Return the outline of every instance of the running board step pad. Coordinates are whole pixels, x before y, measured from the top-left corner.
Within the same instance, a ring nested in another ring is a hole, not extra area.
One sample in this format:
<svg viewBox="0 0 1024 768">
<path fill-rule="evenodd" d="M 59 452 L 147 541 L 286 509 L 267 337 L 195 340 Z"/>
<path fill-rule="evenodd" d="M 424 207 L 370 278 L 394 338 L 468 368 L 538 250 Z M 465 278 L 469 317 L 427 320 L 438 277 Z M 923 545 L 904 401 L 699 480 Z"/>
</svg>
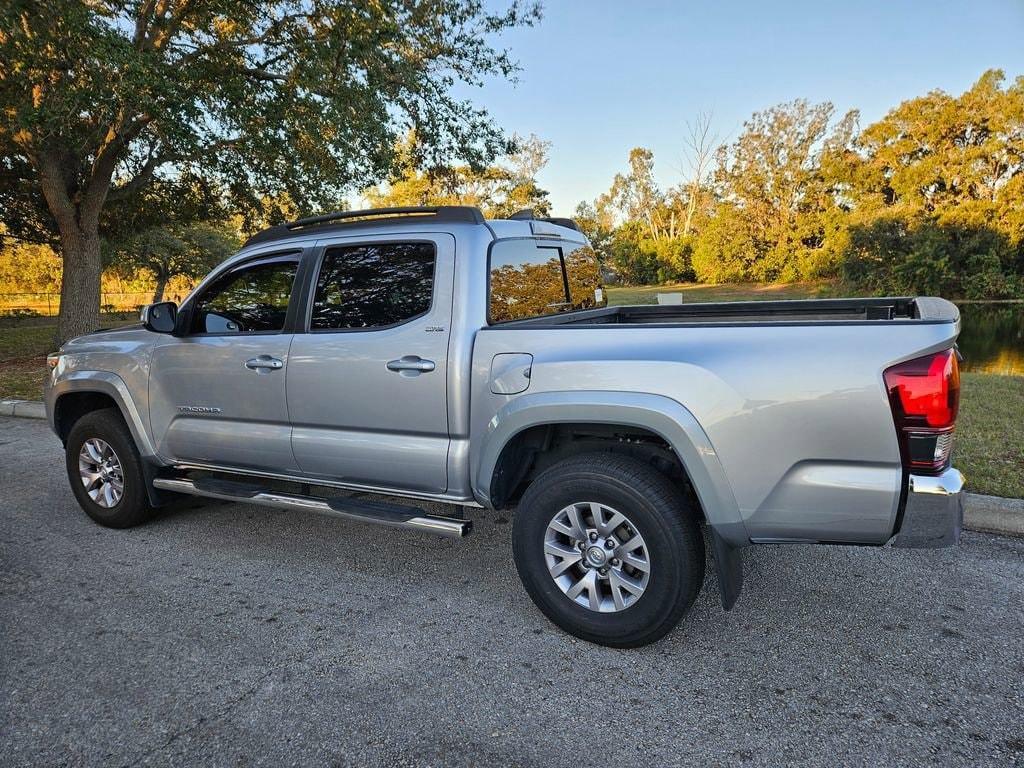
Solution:
<svg viewBox="0 0 1024 768">
<path fill-rule="evenodd" d="M 268 489 L 257 483 L 248 482 L 209 477 L 203 477 L 192 481 L 197 492 L 222 494 L 249 499 Z"/>
<path fill-rule="evenodd" d="M 275 491 L 255 483 L 214 478 L 187 479 L 181 478 L 154 478 L 153 487 L 163 490 L 216 499 L 249 503 L 276 508 L 314 512 L 364 522 L 433 533 L 456 538 L 467 535 L 472 529 L 472 521 L 426 514 L 418 507 L 346 497 L 321 498 Z"/>
</svg>

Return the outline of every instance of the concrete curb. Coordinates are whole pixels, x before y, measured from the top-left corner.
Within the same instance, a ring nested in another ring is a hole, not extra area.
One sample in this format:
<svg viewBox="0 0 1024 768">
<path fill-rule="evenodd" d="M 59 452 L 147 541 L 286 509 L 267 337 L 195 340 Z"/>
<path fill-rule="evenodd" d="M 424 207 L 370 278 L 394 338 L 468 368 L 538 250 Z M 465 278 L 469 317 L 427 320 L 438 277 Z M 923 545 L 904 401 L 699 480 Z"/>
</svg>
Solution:
<svg viewBox="0 0 1024 768">
<path fill-rule="evenodd" d="M 967 493 L 965 497 L 964 514 L 964 526 L 968 529 L 1011 536 L 1024 537 L 1024 499 L 1014 499 Z"/>
<path fill-rule="evenodd" d="M 965 497 L 964 527 L 972 530 L 1024 538 L 1024 499 L 1013 499 L 979 494 L 967 493 Z M 10 416 L 40 419 L 46 419 L 44 403 L 38 401 L 16 400 L 0 400 L 0 416 Z"/>
<path fill-rule="evenodd" d="M 45 419 L 46 415 L 44 403 L 37 401 L 5 399 L 0 401 L 0 415 L 5 416 L 11 416 L 27 418 Z"/>
</svg>

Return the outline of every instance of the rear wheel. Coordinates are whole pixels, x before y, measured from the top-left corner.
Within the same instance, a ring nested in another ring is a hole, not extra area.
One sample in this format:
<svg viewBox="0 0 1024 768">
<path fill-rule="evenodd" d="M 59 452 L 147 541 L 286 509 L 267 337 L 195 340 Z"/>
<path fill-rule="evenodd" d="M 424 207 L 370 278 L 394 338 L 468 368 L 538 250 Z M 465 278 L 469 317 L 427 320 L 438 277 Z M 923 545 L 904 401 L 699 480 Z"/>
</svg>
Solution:
<svg viewBox="0 0 1024 768">
<path fill-rule="evenodd" d="M 588 641 L 615 647 L 634 647 L 654 642 L 669 632 L 690 608 L 703 584 L 705 556 L 702 536 L 694 514 L 682 493 L 670 480 L 639 460 L 608 453 L 578 455 L 552 466 L 533 481 L 522 498 L 514 521 L 513 544 L 516 566 L 524 586 L 539 609 L 561 628 Z"/>
<path fill-rule="evenodd" d="M 154 514 L 146 493 L 141 460 L 130 433 L 118 409 L 109 408 L 90 412 L 77 421 L 71 430 L 66 443 L 66 469 L 73 492 L 82 509 L 97 523 L 111 528 L 128 528 L 145 522 Z"/>
</svg>

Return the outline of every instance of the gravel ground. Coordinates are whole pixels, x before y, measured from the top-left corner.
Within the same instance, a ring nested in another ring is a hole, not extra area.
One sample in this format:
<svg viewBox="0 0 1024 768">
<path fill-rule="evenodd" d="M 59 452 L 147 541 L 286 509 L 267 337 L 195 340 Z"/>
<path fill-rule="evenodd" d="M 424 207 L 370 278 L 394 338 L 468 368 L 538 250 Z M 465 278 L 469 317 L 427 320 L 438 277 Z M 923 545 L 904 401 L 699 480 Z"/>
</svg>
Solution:
<svg viewBox="0 0 1024 768">
<path fill-rule="evenodd" d="M 645 649 L 618 652 L 577 641 L 547 623 L 520 588 L 511 559 L 507 514 L 476 512 L 474 535 L 458 542 L 330 519 L 227 504 L 190 505 L 131 532 L 101 529 L 84 517 L 66 486 L 59 444 L 42 422 L 0 418 L 0 761 L 5 765 L 572 765 L 1024 765 L 1024 541 L 968 532 L 960 548 L 928 552 L 836 547 L 764 547 L 747 550 L 744 593 L 732 613 L 720 610 L 713 572 L 690 616 L 666 640 Z"/>
</svg>

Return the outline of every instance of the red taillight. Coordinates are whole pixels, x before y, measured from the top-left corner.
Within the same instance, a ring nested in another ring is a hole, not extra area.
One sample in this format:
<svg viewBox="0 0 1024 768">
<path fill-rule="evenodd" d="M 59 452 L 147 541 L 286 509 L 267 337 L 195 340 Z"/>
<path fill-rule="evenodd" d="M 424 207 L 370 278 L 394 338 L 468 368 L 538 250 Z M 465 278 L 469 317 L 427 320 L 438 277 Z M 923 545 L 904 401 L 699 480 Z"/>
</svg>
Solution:
<svg viewBox="0 0 1024 768">
<path fill-rule="evenodd" d="M 952 435 L 958 410 L 960 382 L 957 356 L 953 348 L 891 366 L 883 374 L 900 440 L 900 445 L 905 467 L 918 471 L 940 471 L 947 466 L 953 443 Z"/>
</svg>

